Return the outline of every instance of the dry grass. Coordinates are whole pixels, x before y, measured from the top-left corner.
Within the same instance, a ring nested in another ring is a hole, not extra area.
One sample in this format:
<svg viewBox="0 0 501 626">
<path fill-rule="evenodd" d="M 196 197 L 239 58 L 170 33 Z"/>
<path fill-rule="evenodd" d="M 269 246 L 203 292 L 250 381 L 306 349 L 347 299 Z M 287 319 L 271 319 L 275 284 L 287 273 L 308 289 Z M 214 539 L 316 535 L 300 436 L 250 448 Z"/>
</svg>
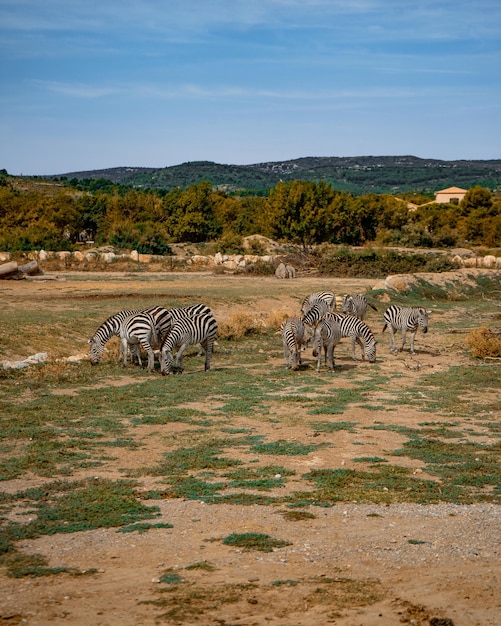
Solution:
<svg viewBox="0 0 501 626">
<path fill-rule="evenodd" d="M 241 312 L 231 313 L 228 318 L 219 322 L 219 336 L 224 339 L 231 340 L 239 339 L 254 334 L 263 334 L 270 330 L 279 330 L 283 320 L 290 316 L 289 312 L 282 310 L 274 310 L 269 313 L 255 315 L 251 313 Z"/>
<path fill-rule="evenodd" d="M 488 357 L 493 358 L 501 358 L 501 333 L 492 331 L 486 327 L 473 330 L 466 336 L 466 344 L 471 350 L 472 356 L 476 358 L 484 358 Z"/>
</svg>

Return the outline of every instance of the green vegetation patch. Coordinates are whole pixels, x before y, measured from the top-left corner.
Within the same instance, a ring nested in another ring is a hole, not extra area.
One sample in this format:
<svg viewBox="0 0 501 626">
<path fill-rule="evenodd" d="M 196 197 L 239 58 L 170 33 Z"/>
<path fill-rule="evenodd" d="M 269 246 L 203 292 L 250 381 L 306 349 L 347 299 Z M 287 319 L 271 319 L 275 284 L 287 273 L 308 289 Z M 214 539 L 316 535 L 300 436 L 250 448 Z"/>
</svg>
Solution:
<svg viewBox="0 0 501 626">
<path fill-rule="evenodd" d="M 251 447 L 251 451 L 259 454 L 278 455 L 284 455 L 295 456 L 306 455 L 322 447 L 326 447 L 327 444 L 304 444 L 299 442 L 283 440 L 279 440 L 274 442 L 256 444 Z"/>
<path fill-rule="evenodd" d="M 249 532 L 241 534 L 237 533 L 234 533 L 228 536 L 223 540 L 223 544 L 236 547 L 240 547 L 247 551 L 255 550 L 265 552 L 272 552 L 274 548 L 281 548 L 292 544 L 288 541 L 276 539 L 266 534 Z"/>
<path fill-rule="evenodd" d="M 12 521 L 1 529 L 7 540 L 32 539 L 42 535 L 50 535 L 58 533 L 69 533 L 99 528 L 116 527 L 134 523 L 139 520 L 155 518 L 159 513 L 157 507 L 148 507 L 139 502 L 133 489 L 134 484 L 129 481 L 114 482 L 104 479 L 91 479 L 82 485 L 77 485 L 55 498 L 53 493 L 50 498 L 42 499 L 34 503 L 32 513 L 36 518 L 24 524 Z"/>
</svg>

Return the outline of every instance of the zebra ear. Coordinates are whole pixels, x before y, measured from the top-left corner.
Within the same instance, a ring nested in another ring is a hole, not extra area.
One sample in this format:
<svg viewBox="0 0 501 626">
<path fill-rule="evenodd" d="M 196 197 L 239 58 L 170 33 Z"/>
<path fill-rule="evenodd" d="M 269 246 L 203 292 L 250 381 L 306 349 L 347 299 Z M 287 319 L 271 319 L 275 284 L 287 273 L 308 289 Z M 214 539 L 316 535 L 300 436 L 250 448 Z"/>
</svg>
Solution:
<svg viewBox="0 0 501 626">
<path fill-rule="evenodd" d="M 89 338 L 87 341 L 88 344 L 91 344 L 92 342 L 92 338 Z"/>
</svg>

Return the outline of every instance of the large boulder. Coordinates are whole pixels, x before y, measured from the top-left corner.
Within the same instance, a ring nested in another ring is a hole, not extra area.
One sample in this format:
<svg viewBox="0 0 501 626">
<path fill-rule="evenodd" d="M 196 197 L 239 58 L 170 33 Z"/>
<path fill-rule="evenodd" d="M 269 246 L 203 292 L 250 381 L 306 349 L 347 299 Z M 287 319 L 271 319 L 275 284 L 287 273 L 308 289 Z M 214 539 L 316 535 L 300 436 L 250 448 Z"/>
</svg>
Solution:
<svg viewBox="0 0 501 626">
<path fill-rule="evenodd" d="M 280 279 L 284 279 L 287 278 L 287 271 L 286 267 L 284 263 L 280 263 L 277 267 L 275 271 L 275 276 Z"/>
</svg>

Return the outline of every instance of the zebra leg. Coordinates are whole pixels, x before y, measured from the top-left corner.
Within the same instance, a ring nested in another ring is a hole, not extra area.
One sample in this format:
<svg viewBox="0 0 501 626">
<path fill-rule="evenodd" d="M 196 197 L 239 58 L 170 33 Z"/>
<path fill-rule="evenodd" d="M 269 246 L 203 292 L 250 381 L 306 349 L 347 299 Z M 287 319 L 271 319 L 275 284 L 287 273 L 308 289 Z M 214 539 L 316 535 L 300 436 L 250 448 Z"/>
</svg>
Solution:
<svg viewBox="0 0 501 626">
<path fill-rule="evenodd" d="M 148 355 L 148 363 L 147 368 L 150 372 L 154 370 L 154 362 L 155 358 L 153 349 L 151 345 L 146 339 L 140 340 L 140 344 Z M 139 356 L 140 350 L 139 345 L 136 345 L 137 353 Z"/>
<path fill-rule="evenodd" d="M 410 354 L 414 355 L 415 354 L 414 347 L 414 340 L 416 333 L 416 331 L 410 333 Z"/>
<path fill-rule="evenodd" d="M 356 341 L 360 341 L 359 338 L 353 335 L 350 338 L 352 354 L 352 360 L 354 361 L 358 361 L 357 357 L 356 359 L 355 349 L 355 345 Z"/>
<path fill-rule="evenodd" d="M 335 366 L 334 357 L 334 346 L 331 342 L 328 347 L 327 350 L 328 360 L 328 364 L 331 371 L 334 371 Z"/>
<path fill-rule="evenodd" d="M 123 367 L 127 367 L 127 359 L 129 347 L 129 343 L 126 338 L 121 338 L 120 353 L 120 357 L 123 361 Z"/>
<path fill-rule="evenodd" d="M 289 352 L 288 347 L 285 341 L 284 342 L 283 347 L 284 351 L 285 369 L 288 370 L 290 365 L 291 365 L 289 356 Z"/>
<path fill-rule="evenodd" d="M 406 342 L 406 330 L 405 325 L 402 329 L 402 341 L 400 351 L 402 351 L 404 350 L 404 346 Z M 411 338 L 411 352 L 413 352 L 413 346 L 412 335 Z"/>
<path fill-rule="evenodd" d="M 355 340 L 358 345 L 360 346 L 361 352 L 362 361 L 365 361 L 365 347 L 363 342 L 359 336 L 357 336 Z"/>
<path fill-rule="evenodd" d="M 206 371 L 210 370 L 211 361 L 212 353 L 213 353 L 214 339 L 210 339 L 205 342 L 202 345 L 204 351 L 206 356 L 205 361 L 204 370 Z"/>
<path fill-rule="evenodd" d="M 396 352 L 395 347 L 395 330 L 391 324 L 388 325 L 388 326 L 390 341 L 390 353 L 392 353 L 392 354 Z"/>
<path fill-rule="evenodd" d="M 318 358 L 317 363 L 317 367 L 316 371 L 319 372 L 320 372 L 322 356 L 322 352 L 324 351 L 324 346 L 320 345 L 319 347 L 318 345 L 318 354 L 317 352 Z"/>
<path fill-rule="evenodd" d="M 175 363 L 175 369 L 179 372 L 177 373 L 182 373 L 184 369 L 183 364 L 183 355 L 186 349 L 189 344 L 185 343 L 183 344 L 182 344 L 177 353 Z"/>
</svg>

